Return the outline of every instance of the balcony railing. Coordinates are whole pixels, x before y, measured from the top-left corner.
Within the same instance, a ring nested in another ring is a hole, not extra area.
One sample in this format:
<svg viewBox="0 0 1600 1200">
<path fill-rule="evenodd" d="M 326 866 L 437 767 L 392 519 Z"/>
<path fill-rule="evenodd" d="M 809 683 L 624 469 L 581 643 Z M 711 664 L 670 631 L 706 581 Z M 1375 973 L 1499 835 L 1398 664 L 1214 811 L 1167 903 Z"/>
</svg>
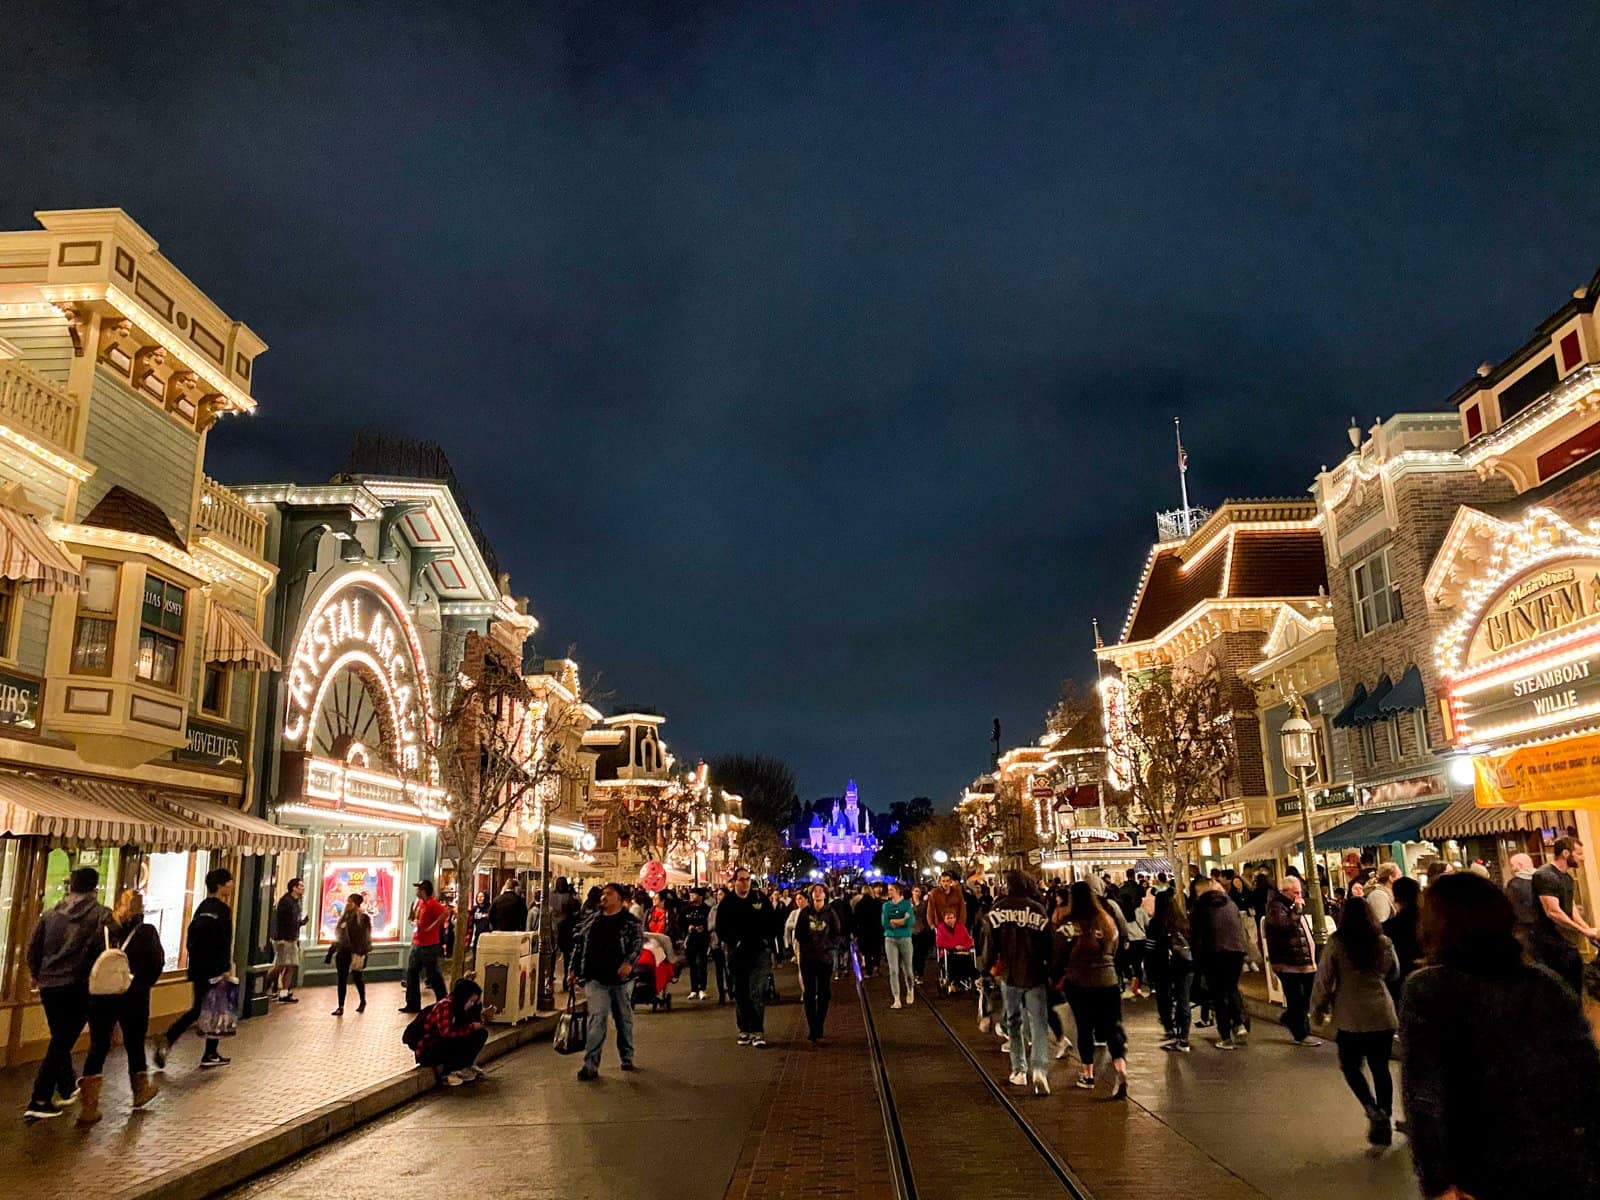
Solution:
<svg viewBox="0 0 1600 1200">
<path fill-rule="evenodd" d="M 263 558 L 266 519 L 229 489 L 207 476 L 203 480 L 198 523 L 200 531 L 231 545 L 257 559 Z"/>
<path fill-rule="evenodd" d="M 75 398 L 62 387 L 46 379 L 15 360 L 0 360 L 0 419 L 19 431 L 43 441 L 53 448 L 69 453 L 73 452 L 79 407 Z"/>
</svg>

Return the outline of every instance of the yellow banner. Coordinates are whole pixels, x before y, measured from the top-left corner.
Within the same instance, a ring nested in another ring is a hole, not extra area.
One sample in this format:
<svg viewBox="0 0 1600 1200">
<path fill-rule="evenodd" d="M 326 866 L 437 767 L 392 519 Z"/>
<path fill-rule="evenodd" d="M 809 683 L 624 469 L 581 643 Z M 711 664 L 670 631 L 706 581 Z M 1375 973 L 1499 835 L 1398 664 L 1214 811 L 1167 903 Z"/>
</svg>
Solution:
<svg viewBox="0 0 1600 1200">
<path fill-rule="evenodd" d="M 1511 751 L 1503 754 L 1475 757 L 1475 803 L 1482 808 L 1521 806 L 1537 810 L 1566 809 L 1600 809 L 1600 735 L 1591 735 Z"/>
</svg>

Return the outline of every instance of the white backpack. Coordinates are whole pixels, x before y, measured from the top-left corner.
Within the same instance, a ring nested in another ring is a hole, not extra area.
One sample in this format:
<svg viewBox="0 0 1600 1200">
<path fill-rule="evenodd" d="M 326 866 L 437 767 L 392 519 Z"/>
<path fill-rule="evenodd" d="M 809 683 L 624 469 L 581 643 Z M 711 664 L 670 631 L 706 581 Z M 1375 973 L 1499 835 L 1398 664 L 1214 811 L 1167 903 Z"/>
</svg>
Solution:
<svg viewBox="0 0 1600 1200">
<path fill-rule="evenodd" d="M 120 948 L 110 943 L 109 926 L 103 929 L 105 947 L 99 954 L 92 965 L 88 983 L 88 991 L 91 996 L 110 996 L 124 994 L 129 991 L 132 981 L 131 965 L 125 951 L 127 945 L 137 931 L 137 925 Z"/>
</svg>

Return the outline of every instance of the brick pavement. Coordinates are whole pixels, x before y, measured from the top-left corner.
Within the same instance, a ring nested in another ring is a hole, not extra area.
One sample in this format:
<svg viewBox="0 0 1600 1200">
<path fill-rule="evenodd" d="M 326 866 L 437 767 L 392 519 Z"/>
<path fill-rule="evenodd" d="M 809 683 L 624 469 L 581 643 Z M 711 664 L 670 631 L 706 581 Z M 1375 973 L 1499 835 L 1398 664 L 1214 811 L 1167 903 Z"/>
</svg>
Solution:
<svg viewBox="0 0 1600 1200">
<path fill-rule="evenodd" d="M 112 1195 L 137 1188 L 170 1172 L 198 1167 L 212 1156 L 414 1069 L 411 1054 L 399 1038 L 407 1018 L 396 1011 L 403 1000 L 399 983 L 371 984 L 368 1011 L 356 1016 L 352 1002 L 343 1018 L 332 1018 L 333 988 L 302 988 L 298 1006 L 275 1006 L 267 1016 L 241 1022 L 239 1034 L 223 1045 L 233 1064 L 220 1070 L 198 1071 L 201 1041 L 187 1034 L 172 1051 L 160 1095 L 141 1113 L 130 1110 L 125 1058 L 118 1046 L 105 1066 L 104 1120 L 95 1126 L 78 1127 L 70 1114 L 54 1121 L 26 1124 L 20 1118 L 35 1070 L 31 1064 L 0 1071 L 0 1105 L 10 1108 L 11 1120 L 0 1121 L 0 1180 L 29 1179 L 29 1200 L 63 1200 L 85 1194 Z"/>
<path fill-rule="evenodd" d="M 865 1197 L 882 1200 L 892 1195 L 891 1171 L 863 1018 L 852 983 L 835 982 L 824 1044 L 813 1049 L 802 1037 L 803 1013 L 795 1003 L 768 1012 L 768 1029 L 788 1043 L 780 1070 L 764 1092 L 726 1193 L 725 1200 L 800 1200 L 813 1197 Z"/>
</svg>

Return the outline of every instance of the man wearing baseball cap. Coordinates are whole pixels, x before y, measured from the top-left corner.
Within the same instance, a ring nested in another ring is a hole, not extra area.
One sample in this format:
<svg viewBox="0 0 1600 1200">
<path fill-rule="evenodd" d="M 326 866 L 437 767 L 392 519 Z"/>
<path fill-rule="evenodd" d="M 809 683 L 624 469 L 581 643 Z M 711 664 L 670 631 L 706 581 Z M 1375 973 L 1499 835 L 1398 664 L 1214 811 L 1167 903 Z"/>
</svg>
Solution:
<svg viewBox="0 0 1600 1200">
<path fill-rule="evenodd" d="M 446 995 L 445 982 L 439 967 L 443 926 L 449 918 L 449 908 L 434 897 L 434 888 L 431 880 L 426 879 L 415 882 L 416 898 L 410 916 L 414 930 L 405 975 L 405 1005 L 399 1011 L 406 1013 L 421 1012 L 420 984 L 424 972 L 437 1000 L 442 1001 Z"/>
</svg>

